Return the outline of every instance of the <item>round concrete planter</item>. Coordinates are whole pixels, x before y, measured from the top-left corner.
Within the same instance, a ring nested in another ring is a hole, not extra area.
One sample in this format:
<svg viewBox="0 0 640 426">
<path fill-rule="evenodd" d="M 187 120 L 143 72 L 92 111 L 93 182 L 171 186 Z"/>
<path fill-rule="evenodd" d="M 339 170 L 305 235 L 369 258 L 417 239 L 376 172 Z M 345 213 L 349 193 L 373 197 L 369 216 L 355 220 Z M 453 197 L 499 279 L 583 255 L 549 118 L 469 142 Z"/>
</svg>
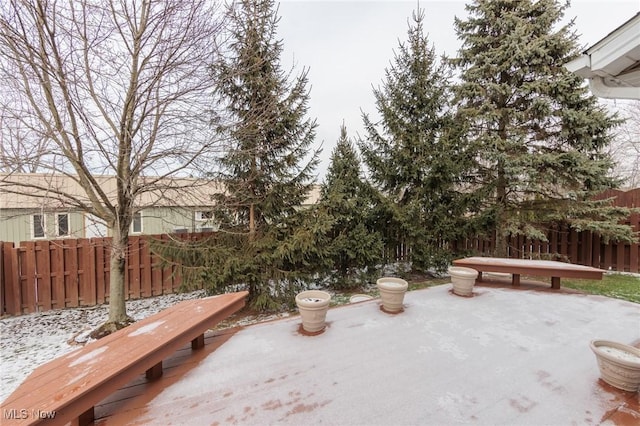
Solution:
<svg viewBox="0 0 640 426">
<path fill-rule="evenodd" d="M 384 277 L 377 280 L 377 286 L 379 290 L 382 302 L 382 309 L 387 312 L 392 313 L 402 312 L 403 308 L 403 300 L 408 287 L 408 282 L 400 278 L 388 277 Z"/>
<path fill-rule="evenodd" d="M 303 330 L 309 333 L 318 333 L 325 329 L 325 325 L 326 315 L 328 310 L 331 298 L 330 294 L 326 292 L 317 290 L 308 290 L 297 294 L 295 300 L 301 316 Z"/>
<path fill-rule="evenodd" d="M 467 297 L 472 296 L 472 292 L 478 273 L 477 271 L 471 268 L 453 266 L 448 268 L 449 276 L 450 274 L 454 294 Z"/>
<path fill-rule="evenodd" d="M 627 391 L 635 392 L 640 390 L 640 349 L 620 343 L 603 340 L 594 340 L 589 344 L 595 355 L 602 379 L 607 383 L 617 388 Z"/>
</svg>

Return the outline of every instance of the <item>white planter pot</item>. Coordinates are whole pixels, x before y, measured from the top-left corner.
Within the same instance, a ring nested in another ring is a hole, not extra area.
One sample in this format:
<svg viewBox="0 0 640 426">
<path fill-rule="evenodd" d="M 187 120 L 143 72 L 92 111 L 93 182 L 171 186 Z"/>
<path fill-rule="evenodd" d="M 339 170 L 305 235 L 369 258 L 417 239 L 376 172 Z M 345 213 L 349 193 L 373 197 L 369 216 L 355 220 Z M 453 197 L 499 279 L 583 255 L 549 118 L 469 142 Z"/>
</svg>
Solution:
<svg viewBox="0 0 640 426">
<path fill-rule="evenodd" d="M 297 294 L 295 300 L 301 316 L 303 330 L 309 333 L 318 333 L 324 330 L 325 326 L 326 316 L 329 306 L 331 298 L 330 294 L 326 292 L 317 290 L 308 290 Z"/>
<path fill-rule="evenodd" d="M 382 302 L 382 309 L 389 313 L 395 313 L 403 311 L 403 299 L 408 287 L 408 282 L 400 278 L 388 277 L 384 277 L 377 280 L 377 286 L 379 290 Z"/>
<path fill-rule="evenodd" d="M 464 267 L 453 266 L 448 268 L 448 272 L 451 278 L 454 294 L 467 297 L 472 296 L 472 292 L 478 273 L 475 269 Z"/>
<path fill-rule="evenodd" d="M 590 346 L 595 355 L 602 379 L 607 383 L 617 388 L 627 391 L 635 392 L 640 390 L 640 349 L 620 343 L 603 340 L 595 340 L 590 343 Z"/>
</svg>

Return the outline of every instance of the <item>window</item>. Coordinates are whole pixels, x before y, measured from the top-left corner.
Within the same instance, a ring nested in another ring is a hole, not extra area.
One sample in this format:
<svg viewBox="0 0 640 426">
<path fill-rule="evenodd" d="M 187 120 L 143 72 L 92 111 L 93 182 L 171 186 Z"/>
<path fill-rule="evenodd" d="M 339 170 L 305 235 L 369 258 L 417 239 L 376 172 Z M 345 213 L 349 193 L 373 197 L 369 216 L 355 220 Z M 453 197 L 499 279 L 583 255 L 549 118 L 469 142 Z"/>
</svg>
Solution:
<svg viewBox="0 0 640 426">
<path fill-rule="evenodd" d="M 68 236 L 70 235 L 69 228 L 69 215 L 67 214 L 57 214 L 56 217 L 57 232 L 57 236 Z"/>
<path fill-rule="evenodd" d="M 213 211 L 199 211 L 195 212 L 195 219 L 198 221 L 207 221 L 213 219 L 214 215 Z"/>
<path fill-rule="evenodd" d="M 45 216 L 42 214 L 33 214 L 32 217 L 32 238 L 45 238 Z"/>
<path fill-rule="evenodd" d="M 133 220 L 131 226 L 131 232 L 134 233 L 142 233 L 143 228 L 142 225 L 142 212 L 138 212 L 134 214 Z"/>
</svg>

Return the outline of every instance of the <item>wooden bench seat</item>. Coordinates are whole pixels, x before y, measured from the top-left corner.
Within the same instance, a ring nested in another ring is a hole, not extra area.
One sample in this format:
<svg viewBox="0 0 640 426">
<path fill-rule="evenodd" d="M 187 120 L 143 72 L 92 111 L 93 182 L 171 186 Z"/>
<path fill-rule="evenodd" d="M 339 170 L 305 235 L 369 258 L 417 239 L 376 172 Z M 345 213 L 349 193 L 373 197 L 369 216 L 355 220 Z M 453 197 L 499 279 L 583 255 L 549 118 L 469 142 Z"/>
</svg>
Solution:
<svg viewBox="0 0 640 426">
<path fill-rule="evenodd" d="M 69 423 L 85 425 L 93 421 L 93 407 L 114 392 L 145 372 L 149 380 L 162 375 L 162 361 L 190 341 L 192 349 L 202 348 L 204 344 L 204 332 L 243 307 L 248 293 L 244 291 L 205 298 L 184 301 L 79 349 L 38 367 L 25 380 L 1 405 L 2 425 L 17 424 L 32 425 L 36 424 L 61 425 Z"/>
<path fill-rule="evenodd" d="M 470 257 L 452 261 L 455 266 L 467 267 L 477 270 L 479 274 L 477 280 L 482 282 L 482 272 L 490 272 L 507 273 L 512 274 L 512 286 L 520 286 L 520 275 L 541 276 L 551 276 L 551 287 L 559 290 L 561 277 L 583 279 L 602 280 L 603 270 L 587 266 L 566 263 L 555 261 L 542 260 L 514 259 L 487 257 Z"/>
</svg>

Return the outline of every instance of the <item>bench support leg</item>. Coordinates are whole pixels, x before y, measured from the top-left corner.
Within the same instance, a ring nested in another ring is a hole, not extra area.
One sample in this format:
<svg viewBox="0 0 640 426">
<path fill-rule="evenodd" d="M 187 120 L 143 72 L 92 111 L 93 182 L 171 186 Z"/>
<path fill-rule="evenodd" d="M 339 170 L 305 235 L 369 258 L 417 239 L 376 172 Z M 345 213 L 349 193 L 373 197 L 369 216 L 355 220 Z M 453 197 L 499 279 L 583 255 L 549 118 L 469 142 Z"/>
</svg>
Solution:
<svg viewBox="0 0 640 426">
<path fill-rule="evenodd" d="M 161 361 L 155 365 L 147 370 L 146 371 L 146 378 L 150 380 L 156 379 L 162 376 L 163 372 L 163 370 L 162 361 Z"/>
<path fill-rule="evenodd" d="M 478 271 L 478 275 L 476 279 L 476 283 L 481 282 L 482 282 L 482 271 Z"/>
<path fill-rule="evenodd" d="M 554 289 L 560 289 L 560 277 L 552 277 L 551 280 L 551 288 Z"/>
<path fill-rule="evenodd" d="M 512 277 L 512 285 L 517 287 L 520 286 L 520 274 L 513 274 Z"/>
<path fill-rule="evenodd" d="M 204 338 L 204 334 L 202 334 L 200 335 L 191 341 L 191 344 L 192 350 L 200 349 L 204 347 L 205 345 Z"/>
<path fill-rule="evenodd" d="M 93 423 L 95 418 L 94 409 L 94 407 L 92 407 L 86 411 L 79 416 L 76 420 L 71 422 L 71 426 L 85 426 L 89 425 Z"/>
</svg>

